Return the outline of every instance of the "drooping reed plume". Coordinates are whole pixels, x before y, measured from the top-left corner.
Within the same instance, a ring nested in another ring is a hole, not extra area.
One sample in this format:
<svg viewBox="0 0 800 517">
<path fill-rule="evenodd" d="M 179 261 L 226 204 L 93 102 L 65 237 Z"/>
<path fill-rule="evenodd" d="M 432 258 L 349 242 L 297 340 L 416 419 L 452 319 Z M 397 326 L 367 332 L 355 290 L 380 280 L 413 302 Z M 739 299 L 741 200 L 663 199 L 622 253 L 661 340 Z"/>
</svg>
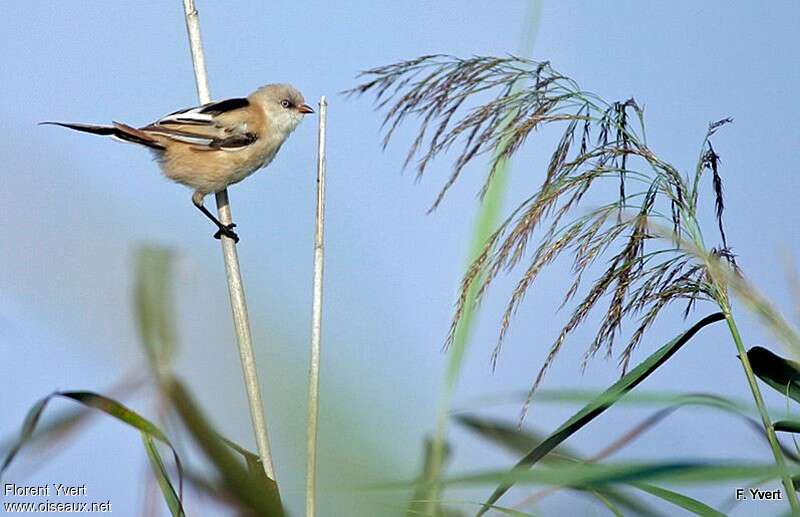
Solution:
<svg viewBox="0 0 800 517">
<path fill-rule="evenodd" d="M 576 82 L 554 70 L 548 62 L 537 62 L 512 56 L 460 58 L 443 55 L 430 55 L 365 71 L 360 75 L 364 82 L 345 93 L 352 95 L 375 94 L 377 109 L 384 111 L 385 147 L 400 124 L 413 117 L 421 124 L 406 156 L 406 164 L 415 163 L 418 177 L 429 171 L 432 160 L 454 148 L 460 148 L 448 177 L 430 209 L 435 210 L 468 164 L 489 155 L 491 166 L 480 193 L 484 195 L 500 162 L 514 154 L 535 131 L 554 125 L 562 133 L 541 176 L 541 185 L 501 223 L 463 277 L 447 341 L 451 342 L 465 309 L 471 287 L 476 284 L 478 303 L 500 273 L 520 269 L 522 273 L 505 308 L 491 362 L 495 364 L 511 321 L 522 300 L 544 268 L 564 254 L 571 255 L 573 281 L 564 294 L 563 305 L 576 301 L 570 317 L 552 344 L 531 388 L 532 395 L 570 334 L 597 308 L 604 311 L 597 333 L 586 351 L 584 363 L 602 349 L 610 357 L 625 320 L 636 320 L 636 325 L 618 359 L 624 372 L 633 352 L 664 307 L 683 300 L 687 315 L 699 300 L 718 300 L 724 295 L 709 277 L 705 261 L 698 258 L 696 250 L 706 250 L 697 217 L 701 176 L 711 172 L 720 245 L 707 253 L 736 267 L 723 227 L 723 193 L 718 156 L 709 138 L 731 119 L 710 123 L 696 170 L 684 174 L 655 154 L 646 142 L 643 110 L 633 98 L 611 103 L 581 89 Z M 591 206 L 585 200 L 592 187 L 615 182 L 616 199 Z M 595 267 L 602 258 L 606 265 L 594 276 Z M 515 83 L 528 85 L 514 90 Z M 668 233 L 669 239 L 655 239 Z"/>
</svg>

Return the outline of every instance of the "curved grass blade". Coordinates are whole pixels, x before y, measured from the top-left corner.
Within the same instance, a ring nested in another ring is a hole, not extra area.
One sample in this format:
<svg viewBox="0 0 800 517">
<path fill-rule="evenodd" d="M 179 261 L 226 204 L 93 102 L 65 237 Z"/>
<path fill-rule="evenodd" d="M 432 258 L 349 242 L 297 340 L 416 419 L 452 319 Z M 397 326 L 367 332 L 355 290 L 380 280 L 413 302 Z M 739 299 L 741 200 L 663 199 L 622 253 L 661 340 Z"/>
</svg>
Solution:
<svg viewBox="0 0 800 517">
<path fill-rule="evenodd" d="M 19 437 L 15 443 L 11 446 L 0 468 L 0 481 L 3 475 L 25 443 L 30 439 L 43 412 L 51 397 L 45 397 L 34 404 L 28 412 L 21 428 Z"/>
<path fill-rule="evenodd" d="M 670 398 L 670 401 L 679 401 L 655 413 L 623 435 L 612 444 L 590 458 L 583 458 L 562 444 L 542 459 L 542 463 L 557 464 L 567 462 L 595 462 L 607 457 L 636 436 L 665 418 L 681 407 L 696 404 L 722 410 L 740 418 L 761 436 L 765 437 L 763 430 L 758 422 L 744 414 L 735 404 L 728 404 L 726 399 L 712 395 L 694 394 Z M 543 440 L 530 430 L 522 430 L 514 426 L 502 422 L 465 415 L 458 415 L 456 420 L 469 429 L 514 452 L 524 452 L 538 445 Z M 633 483 L 632 486 L 700 515 L 725 515 L 702 502 L 679 493 L 649 484 Z M 607 487 L 605 491 L 594 494 L 615 502 L 621 506 L 626 506 L 638 516 L 654 512 L 638 501 Z M 800 432 L 800 421 L 785 420 L 775 424 L 775 431 Z M 787 449 L 783 453 L 796 460 L 800 459 Z M 569 487 L 580 490 L 582 487 Z"/>
<path fill-rule="evenodd" d="M 495 443 L 515 453 L 526 453 L 540 444 L 544 438 L 529 430 L 524 430 L 503 422 L 466 415 L 459 415 L 454 417 L 458 423 L 470 430 Z M 572 489 L 587 492 L 597 498 L 613 512 L 617 511 L 617 505 L 626 508 L 636 515 L 644 516 L 657 514 L 653 509 L 624 493 L 611 487 L 595 488 L 588 490 L 583 487 L 565 487 Z M 564 445 L 560 445 L 548 453 L 541 461 L 546 464 L 553 465 L 562 465 L 572 463 L 582 463 L 586 461 L 580 455 Z M 541 493 L 535 495 L 526 501 L 546 495 Z M 597 461 L 593 458 L 588 461 Z"/>
<path fill-rule="evenodd" d="M 643 491 L 695 514 L 704 517 L 725 517 L 725 514 L 697 500 L 676 492 L 646 483 L 632 483 L 631 485 Z"/>
<path fill-rule="evenodd" d="M 800 421 L 794 420 L 782 420 L 774 423 L 774 430 L 777 432 L 800 433 Z"/>
<path fill-rule="evenodd" d="M 52 395 L 68 398 L 87 406 L 101 411 L 153 437 L 171 448 L 171 444 L 165 435 L 157 426 L 147 419 L 118 402 L 112 399 L 96 393 L 88 391 L 66 391 L 64 392 L 56 392 Z"/>
<path fill-rule="evenodd" d="M 773 464 L 765 463 L 704 462 L 686 461 L 684 462 L 663 462 L 563 465 L 556 467 L 539 467 L 531 469 L 512 471 L 489 471 L 443 479 L 443 484 L 449 486 L 478 486 L 495 483 L 533 485 L 580 486 L 593 487 L 614 484 L 628 484 L 653 481 L 691 485 L 760 479 L 776 479 L 782 475 L 783 469 Z M 787 467 L 786 472 L 792 475 L 800 475 L 800 466 Z"/>
<path fill-rule="evenodd" d="M 526 453 L 540 444 L 546 438 L 529 429 L 522 429 L 517 426 L 497 420 L 462 414 L 453 416 L 454 420 L 462 426 L 487 440 L 515 453 Z M 557 446 L 541 460 L 545 462 L 563 460 L 563 456 L 571 456 L 577 459 L 577 455 L 568 450 L 565 446 Z"/>
<path fill-rule="evenodd" d="M 83 405 L 103 412 L 138 430 L 142 433 L 161 442 L 170 448 L 176 465 L 179 485 L 178 494 L 178 500 L 181 510 L 183 476 L 181 463 L 176 451 L 165 435 L 155 424 L 113 399 L 88 391 L 64 391 L 62 392 L 54 392 L 36 402 L 33 407 L 29 410 L 22 427 L 19 438 L 9 451 L 0 469 L 0 478 L 1 478 L 17 454 L 30 439 L 48 403 L 54 398 L 58 397 L 70 399 Z"/>
<path fill-rule="evenodd" d="M 747 353 L 754 373 L 764 382 L 782 394 L 800 402 L 800 363 L 783 358 L 762 347 L 757 346 L 750 349 Z"/>
<path fill-rule="evenodd" d="M 145 433 L 140 434 L 155 477 L 171 513 L 175 517 L 185 517 L 180 498 L 169 480 L 168 474 L 158 451 L 152 437 Z"/>
<path fill-rule="evenodd" d="M 683 461 L 649 462 L 628 462 L 597 464 L 566 464 L 555 466 L 540 466 L 524 470 L 488 470 L 444 478 L 442 482 L 442 486 L 474 487 L 497 483 L 531 486 L 582 486 L 592 488 L 614 484 L 631 484 L 658 481 L 665 483 L 694 486 L 704 484 L 714 484 L 731 481 L 754 481 L 763 482 L 779 478 L 785 473 L 792 476 L 800 476 L 800 465 L 794 464 L 784 469 L 772 463 L 739 462 L 727 461 L 700 461 L 689 460 Z M 407 481 L 398 481 L 372 485 L 373 489 L 406 489 L 414 483 Z"/>
<path fill-rule="evenodd" d="M 643 406 L 692 405 L 734 410 L 744 414 L 750 414 L 757 415 L 757 411 L 753 408 L 752 404 L 740 399 L 709 393 L 684 393 L 661 391 L 639 391 L 630 393 L 618 401 L 616 405 L 625 406 Z M 589 390 L 563 389 L 543 389 L 536 392 L 536 403 L 581 404 L 585 404 L 596 399 L 600 395 L 597 391 Z M 454 413 L 468 412 L 477 408 L 507 404 L 516 404 L 525 400 L 528 394 L 527 390 L 504 394 L 499 394 L 476 398 L 467 405 L 454 409 Z M 781 413 L 784 409 L 771 409 L 772 413 Z"/>
<path fill-rule="evenodd" d="M 543 442 L 519 461 L 511 471 L 512 473 L 527 470 L 572 435 L 602 413 L 628 392 L 633 389 L 669 359 L 698 332 L 706 326 L 725 319 L 721 312 L 716 312 L 702 319 L 688 330 L 659 349 L 609 388 L 599 398 L 600 400 L 591 402 L 563 424 Z M 485 506 L 478 512 L 478 516 L 482 515 L 508 491 L 513 484 L 504 483 L 499 486 L 487 500 Z"/>
<path fill-rule="evenodd" d="M 257 515 L 280 517 L 285 515 L 276 483 L 265 475 L 261 477 L 251 474 L 231 453 L 227 445 L 213 428 L 182 384 L 177 379 L 171 379 L 168 388 L 168 394 L 183 423 L 196 443 L 215 467 L 226 488 L 242 507 Z"/>
<path fill-rule="evenodd" d="M 99 413 L 86 406 L 80 406 L 59 412 L 47 421 L 38 423 L 25 440 L 28 455 L 35 454 L 34 465 L 29 465 L 27 469 L 35 469 L 37 464 L 49 461 L 64 449 L 66 441 L 90 423 L 94 417 L 100 417 Z M 116 383 L 105 390 L 109 397 L 119 398 L 131 395 L 145 384 L 146 378 L 140 373 L 138 368 L 134 368 Z M 0 445 L 0 458 L 19 445 L 20 439 L 19 434 L 4 439 Z M 34 412 L 32 407 L 29 413 Z"/>
</svg>

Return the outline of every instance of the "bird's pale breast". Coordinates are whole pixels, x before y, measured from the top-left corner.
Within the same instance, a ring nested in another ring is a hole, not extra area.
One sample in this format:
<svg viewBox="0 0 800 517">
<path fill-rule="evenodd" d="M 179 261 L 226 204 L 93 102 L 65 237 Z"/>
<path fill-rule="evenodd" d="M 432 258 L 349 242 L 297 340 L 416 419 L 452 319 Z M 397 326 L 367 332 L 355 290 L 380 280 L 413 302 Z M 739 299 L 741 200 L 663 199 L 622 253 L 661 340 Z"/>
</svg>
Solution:
<svg viewBox="0 0 800 517">
<path fill-rule="evenodd" d="M 259 169 L 269 164 L 275 156 L 279 146 L 270 145 L 269 141 L 258 141 L 244 149 L 231 151 L 225 150 L 198 150 L 187 144 L 177 143 L 170 144 L 165 151 L 157 153 L 159 162 L 165 175 L 172 180 L 205 193 L 221 191 L 229 185 L 241 181 Z"/>
</svg>

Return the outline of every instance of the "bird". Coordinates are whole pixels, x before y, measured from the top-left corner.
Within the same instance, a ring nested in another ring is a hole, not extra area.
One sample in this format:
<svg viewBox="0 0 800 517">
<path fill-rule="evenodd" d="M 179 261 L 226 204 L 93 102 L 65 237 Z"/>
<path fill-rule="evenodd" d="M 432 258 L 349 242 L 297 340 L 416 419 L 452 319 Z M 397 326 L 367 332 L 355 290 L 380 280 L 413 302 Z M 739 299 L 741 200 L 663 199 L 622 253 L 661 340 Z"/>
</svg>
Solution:
<svg viewBox="0 0 800 517">
<path fill-rule="evenodd" d="M 104 125 L 47 121 L 39 124 L 60 126 L 74 130 L 113 138 L 120 141 L 141 145 L 152 151 L 164 175 L 171 180 L 193 189 L 192 203 L 217 226 L 216 239 L 226 236 L 238 243 L 239 237 L 234 231 L 235 223 L 225 225 L 204 206 L 204 199 L 209 194 L 218 192 L 245 179 L 256 171 L 270 164 L 287 138 L 297 127 L 306 115 L 315 111 L 305 103 L 303 95 L 294 87 L 288 84 L 269 84 L 259 88 L 245 98 L 231 98 L 173 112 L 145 126 L 137 128 L 120 122 Z"/>
</svg>

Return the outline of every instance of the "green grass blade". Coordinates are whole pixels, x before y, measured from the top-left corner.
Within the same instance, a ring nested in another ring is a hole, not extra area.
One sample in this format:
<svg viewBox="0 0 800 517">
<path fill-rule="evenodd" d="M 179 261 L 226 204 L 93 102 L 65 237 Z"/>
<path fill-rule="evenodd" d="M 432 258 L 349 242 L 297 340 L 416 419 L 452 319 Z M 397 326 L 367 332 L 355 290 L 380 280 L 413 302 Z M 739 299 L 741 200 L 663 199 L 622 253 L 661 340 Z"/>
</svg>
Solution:
<svg viewBox="0 0 800 517">
<path fill-rule="evenodd" d="M 61 449 L 57 442 L 65 440 L 98 413 L 88 406 L 82 406 L 59 412 L 47 422 L 38 422 L 36 415 L 41 413 L 43 409 L 38 403 L 30 409 L 21 433 L 3 440 L 0 444 L 0 456 L 4 456 L 22 443 L 27 447 L 38 445 L 41 449 L 56 448 Z M 112 394 L 115 398 L 129 395 L 143 385 L 145 379 L 137 374 L 129 374 L 108 389 L 108 393 Z M 21 441 L 21 434 L 26 436 Z"/>
<path fill-rule="evenodd" d="M 174 253 L 165 247 L 146 246 L 137 251 L 135 258 L 134 315 L 141 341 L 151 365 L 159 373 L 166 371 L 176 351 L 176 334 L 172 297 L 172 285 Z"/>
<path fill-rule="evenodd" d="M 693 514 L 705 517 L 726 517 L 724 514 L 705 504 L 697 500 L 676 492 L 646 483 L 632 483 L 633 486 L 645 492 L 693 513 Z"/>
<path fill-rule="evenodd" d="M 457 423 L 488 441 L 496 444 L 511 452 L 525 454 L 543 442 L 546 437 L 528 429 L 522 429 L 514 425 L 497 420 L 462 414 L 453 416 L 453 418 Z M 546 456 L 542 458 L 542 462 L 562 462 L 567 458 L 572 458 L 578 460 L 578 455 L 561 445 L 548 452 Z"/>
<path fill-rule="evenodd" d="M 453 393 L 459 377 L 468 345 L 476 309 L 476 294 L 483 275 L 480 275 L 469 288 L 464 312 L 457 323 L 452 342 L 447 351 L 447 363 L 444 384 L 437 413 L 436 429 L 431 457 L 431 476 L 437 479 L 440 475 L 444 443 L 446 439 L 449 407 Z M 498 223 L 507 182 L 509 160 L 500 158 L 508 145 L 507 141 L 501 141 L 495 150 L 492 162 L 493 173 L 488 178 L 479 214 L 477 218 L 470 243 L 467 268 L 478 256 Z M 532 50 L 541 17 L 541 0 L 531 0 L 530 5 L 524 53 L 529 54 Z M 431 493 L 433 499 L 439 497 L 435 487 Z M 511 118 L 510 114 L 501 124 L 507 125 Z M 512 89 L 520 89 L 520 84 L 511 84 Z"/>
<path fill-rule="evenodd" d="M 756 346 L 746 352 L 754 373 L 764 382 L 782 394 L 800 402 L 800 363 L 783 358 L 764 348 Z"/>
<path fill-rule="evenodd" d="M 461 425 L 478 434 L 489 441 L 499 445 L 514 453 L 524 454 L 538 446 L 546 438 L 530 430 L 524 430 L 512 425 L 493 420 L 466 415 L 458 415 L 453 418 Z M 589 489 L 590 494 L 600 499 L 606 507 L 610 504 L 614 506 L 610 511 L 615 511 L 617 505 L 626 508 L 636 515 L 657 515 L 654 511 L 646 505 L 624 493 L 611 487 Z M 585 459 L 565 445 L 561 445 L 555 448 L 542 458 L 541 462 L 550 465 L 562 465 L 568 463 L 584 463 Z M 576 490 L 587 491 L 582 487 L 567 487 Z"/>
<path fill-rule="evenodd" d="M 167 471 L 154 442 L 152 437 L 146 433 L 142 433 L 141 435 L 144 446 L 154 474 L 162 493 L 171 513 L 175 517 L 186 517 L 179 497 L 169 479 Z"/>
<path fill-rule="evenodd" d="M 50 401 L 57 397 L 70 399 L 83 405 L 100 411 L 119 420 L 144 434 L 161 442 L 168 446 L 172 452 L 178 474 L 178 501 L 182 501 L 182 494 L 183 476 L 181 463 L 176 451 L 165 435 L 155 424 L 113 399 L 88 391 L 67 391 L 63 392 L 55 392 L 37 401 L 29 411 L 23 424 L 19 438 L 9 451 L 0 470 L 0 478 L 1 478 L 17 454 L 30 439 L 45 409 Z"/>
<path fill-rule="evenodd" d="M 276 483 L 265 476 L 258 477 L 243 467 L 208 421 L 187 391 L 179 381 L 172 379 L 168 387 L 168 394 L 183 423 L 196 443 L 216 469 L 225 487 L 242 506 L 256 515 L 261 515 L 278 517 L 285 515 Z"/>
<path fill-rule="evenodd" d="M 718 312 L 704 318 L 688 330 L 662 347 L 605 391 L 599 398 L 601 400 L 591 402 L 563 424 L 541 444 L 530 452 L 515 465 L 512 472 L 528 469 L 556 447 L 607 409 L 617 400 L 634 388 L 663 364 L 698 332 L 706 326 L 725 319 L 724 315 Z M 501 484 L 486 501 L 486 506 L 479 511 L 478 515 L 482 515 L 488 510 L 489 506 L 495 503 L 511 488 L 512 484 Z"/>
<path fill-rule="evenodd" d="M 101 411 L 151 436 L 165 444 L 171 446 L 170 442 L 162 431 L 152 422 L 118 402 L 112 399 L 96 393 L 87 391 L 65 391 L 53 393 L 54 395 L 71 399 L 84 405 Z"/>
<path fill-rule="evenodd" d="M 603 493 L 597 490 L 589 490 L 590 493 L 595 497 L 614 514 L 615 517 L 624 517 L 624 513 L 606 497 Z"/>
<path fill-rule="evenodd" d="M 627 394 L 625 398 L 618 401 L 617 405 L 637 406 L 693 405 L 737 411 L 743 414 L 750 414 L 757 415 L 757 411 L 753 409 L 752 404 L 742 400 L 710 393 L 684 393 L 660 391 L 638 391 Z M 585 404 L 598 398 L 599 392 L 591 390 L 559 389 L 543 389 L 536 392 L 536 403 L 579 404 Z M 482 409 L 492 405 L 496 405 L 522 402 L 528 397 L 528 390 L 513 393 L 493 395 L 477 398 L 469 404 L 453 410 L 463 412 L 476 408 Z M 781 411 L 773 408 L 772 412 Z"/>
<path fill-rule="evenodd" d="M 644 482 L 657 482 L 694 486 L 734 481 L 755 481 L 762 482 L 779 478 L 784 472 L 792 476 L 800 476 L 800 465 L 794 464 L 784 469 L 772 463 L 759 463 L 740 461 L 686 461 L 627 462 L 596 464 L 589 463 L 543 466 L 522 470 L 488 470 L 443 478 L 442 486 L 465 487 L 476 487 L 500 483 L 509 485 L 570 487 L 577 486 L 593 489 L 602 486 L 621 484 L 628 485 Z M 371 486 L 375 489 L 406 489 L 414 483 L 407 481 L 396 481 Z"/>
<path fill-rule="evenodd" d="M 40 419 L 43 412 L 51 397 L 45 397 L 34 404 L 28 412 L 21 428 L 19 437 L 14 444 L 10 447 L 1 467 L 0 468 L 0 481 L 7 469 L 11 464 L 18 453 L 31 437 Z"/>
<path fill-rule="evenodd" d="M 782 420 L 774 423 L 774 428 L 776 432 L 800 433 L 800 421 L 796 420 Z"/>
<path fill-rule="evenodd" d="M 482 202 L 480 211 L 475 224 L 469 250 L 469 263 L 476 259 L 481 252 L 488 238 L 497 226 L 508 179 L 509 160 L 501 159 L 498 163 L 492 180 Z M 469 288 L 464 312 L 461 317 L 455 332 L 453 341 L 448 350 L 448 359 L 446 379 L 447 389 L 453 389 L 459 376 L 477 310 L 476 299 L 478 287 L 482 282 L 484 275 L 479 275 Z"/>
<path fill-rule="evenodd" d="M 749 415 L 753 408 L 747 408 L 729 399 L 712 394 L 697 393 L 665 397 L 649 396 L 639 401 L 663 403 L 669 405 L 651 415 L 611 446 L 615 450 L 682 407 L 696 406 L 719 410 L 736 417 L 766 440 L 766 435 L 761 424 Z M 503 422 L 467 415 L 459 415 L 454 417 L 460 423 L 469 429 L 513 452 L 524 453 L 538 446 L 545 439 L 533 431 L 521 429 Z M 567 447 L 559 446 L 541 460 L 545 462 L 571 458 L 577 461 L 585 461 L 576 454 L 571 453 Z M 780 430 L 777 425 L 775 431 L 800 432 L 800 421 L 783 420 L 780 424 Z M 800 461 L 800 457 L 787 448 L 782 447 L 784 455 L 796 461 Z M 630 402 L 628 398 L 634 398 L 635 394 L 630 394 L 616 403 Z M 560 399 L 560 397 L 553 397 L 551 401 Z"/>
<path fill-rule="evenodd" d="M 507 471 L 488 471 L 443 479 L 443 484 L 449 486 L 480 486 L 497 483 L 525 485 L 568 486 L 582 486 L 591 488 L 611 484 L 630 484 L 641 482 L 657 481 L 695 486 L 701 484 L 716 484 L 721 482 L 779 478 L 784 470 L 773 464 L 687 461 L 683 462 L 663 462 L 565 465 L 557 467 L 539 467 L 525 470 Z M 794 466 L 785 469 L 792 475 L 800 474 L 800 467 Z"/>
<path fill-rule="evenodd" d="M 507 188 L 510 160 L 502 157 L 509 141 L 505 140 L 500 142 L 491 161 L 495 170 L 488 183 L 473 230 L 468 253 L 468 266 L 479 256 L 491 234 L 495 231 L 500 220 L 503 201 Z M 475 302 L 478 288 L 484 276 L 480 275 L 470 286 L 464 312 L 458 324 L 450 349 L 446 381 L 449 388 L 454 386 L 458 378 L 471 331 L 476 310 Z M 526 32 L 522 55 L 531 55 L 541 19 L 542 5 L 541 0 L 530 0 Z M 523 87 L 518 82 L 510 86 L 513 92 L 518 92 Z M 505 127 L 516 113 L 507 116 L 501 124 Z"/>
</svg>

